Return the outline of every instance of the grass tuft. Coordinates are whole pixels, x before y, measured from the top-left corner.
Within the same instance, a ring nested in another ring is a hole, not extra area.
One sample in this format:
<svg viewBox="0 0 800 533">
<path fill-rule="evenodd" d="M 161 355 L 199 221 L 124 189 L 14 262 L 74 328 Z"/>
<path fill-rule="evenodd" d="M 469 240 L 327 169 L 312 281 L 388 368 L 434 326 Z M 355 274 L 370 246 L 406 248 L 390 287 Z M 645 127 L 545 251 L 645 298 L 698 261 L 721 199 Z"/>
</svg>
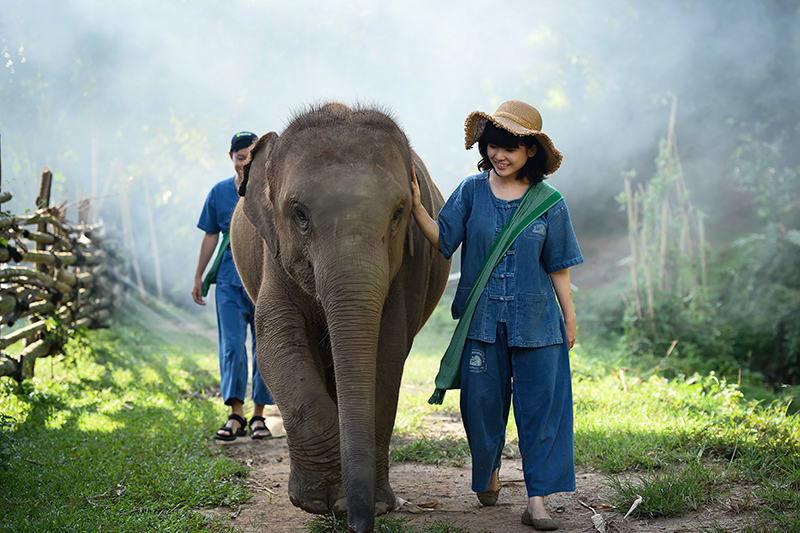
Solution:
<svg viewBox="0 0 800 533">
<path fill-rule="evenodd" d="M 632 477 L 622 476 L 611 476 L 606 484 L 616 492 L 611 502 L 619 511 L 625 513 L 640 495 L 643 501 L 632 512 L 633 516 L 649 518 L 681 516 L 692 511 L 696 511 L 713 500 L 717 492 L 714 480 L 716 475 L 714 470 L 697 463 L 690 463 L 684 467 L 676 466 L 657 471 L 651 471 L 647 475 L 639 474 Z"/>
<path fill-rule="evenodd" d="M 440 466 L 463 466 L 470 459 L 470 452 L 469 447 L 465 439 L 437 438 L 423 436 L 406 445 L 393 448 L 390 452 L 390 462 L 399 462 L 413 461 Z"/>
</svg>

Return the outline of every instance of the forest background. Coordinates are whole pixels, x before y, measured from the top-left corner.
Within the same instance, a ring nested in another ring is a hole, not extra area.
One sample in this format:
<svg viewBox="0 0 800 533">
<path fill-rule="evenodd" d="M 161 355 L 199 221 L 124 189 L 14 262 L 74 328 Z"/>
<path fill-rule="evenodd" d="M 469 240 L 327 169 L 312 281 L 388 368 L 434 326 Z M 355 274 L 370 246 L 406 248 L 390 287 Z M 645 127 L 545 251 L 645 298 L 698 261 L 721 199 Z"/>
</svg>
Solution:
<svg viewBox="0 0 800 533">
<path fill-rule="evenodd" d="M 656 363 L 670 352 L 669 372 L 749 373 L 775 387 L 800 381 L 800 91 L 800 6 L 791 0 L 563 1 L 367 2 L 152 1 L 118 4 L 92 0 L 48 1 L 1 0 L 0 5 L 0 135 L 2 139 L 2 188 L 15 194 L 7 209 L 17 214 L 33 207 L 42 168 L 54 171 L 53 198 L 69 199 L 68 216 L 80 198 L 93 198 L 91 218 L 121 243 L 125 241 L 124 202 L 130 207 L 132 240 L 148 292 L 203 314 L 191 304 L 190 289 L 202 234 L 195 225 L 206 194 L 214 182 L 233 174 L 226 151 L 234 131 L 280 132 L 295 112 L 310 104 L 331 101 L 384 105 L 397 118 L 446 197 L 475 167 L 477 152 L 463 150 L 463 119 L 475 108 L 490 112 L 504 99 L 522 99 L 540 108 L 545 129 L 565 156 L 564 165 L 549 181 L 566 196 L 580 242 L 636 238 L 647 255 L 669 258 L 672 272 L 632 258 L 634 289 L 626 276 L 589 294 L 576 293 L 583 332 L 602 342 L 622 343 L 623 353 L 639 364 Z M 637 193 L 643 221 L 630 232 L 626 203 Z M 675 228 L 651 224 L 667 212 L 693 212 L 691 225 L 678 215 Z M 589 254 L 586 268 L 609 268 L 628 273 L 631 264 L 598 265 Z M 679 235 L 674 240 L 651 238 L 646 225 Z M 668 278 L 689 280 L 678 288 L 658 284 Z"/>
</svg>

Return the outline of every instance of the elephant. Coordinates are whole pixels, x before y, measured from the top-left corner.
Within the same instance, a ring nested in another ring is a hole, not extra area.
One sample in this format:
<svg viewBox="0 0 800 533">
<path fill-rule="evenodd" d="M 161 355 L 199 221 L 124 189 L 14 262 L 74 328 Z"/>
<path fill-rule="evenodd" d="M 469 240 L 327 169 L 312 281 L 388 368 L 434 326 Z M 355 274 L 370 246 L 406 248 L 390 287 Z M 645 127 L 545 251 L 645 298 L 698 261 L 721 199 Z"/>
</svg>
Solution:
<svg viewBox="0 0 800 533">
<path fill-rule="evenodd" d="M 413 340 L 435 308 L 445 288 L 450 265 L 425 239 L 412 217 L 411 181 L 413 163 L 425 207 L 435 217 L 444 201 L 419 156 L 411 149 L 406 135 L 386 111 L 373 108 L 332 103 L 309 107 L 294 116 L 281 135 L 271 132 L 258 139 L 244 168 L 240 197 L 231 222 L 231 247 L 240 277 L 255 306 L 257 365 L 281 412 L 287 436 L 291 466 L 288 490 L 292 503 L 310 513 L 346 513 L 351 532 L 373 531 L 375 515 L 392 511 L 396 499 L 389 482 L 389 445 L 395 419 L 403 368 Z"/>
</svg>

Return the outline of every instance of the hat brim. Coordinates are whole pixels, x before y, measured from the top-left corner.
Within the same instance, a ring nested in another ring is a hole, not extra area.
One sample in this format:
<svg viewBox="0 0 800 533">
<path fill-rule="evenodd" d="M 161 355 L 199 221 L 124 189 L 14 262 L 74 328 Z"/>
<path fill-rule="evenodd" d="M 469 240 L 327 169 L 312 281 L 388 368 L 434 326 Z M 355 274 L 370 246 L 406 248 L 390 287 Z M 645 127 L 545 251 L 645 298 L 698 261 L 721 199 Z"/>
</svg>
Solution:
<svg viewBox="0 0 800 533">
<path fill-rule="evenodd" d="M 487 121 L 491 122 L 496 126 L 520 137 L 533 136 L 538 140 L 546 154 L 545 169 L 545 175 L 553 174 L 560 166 L 563 158 L 561 153 L 555 147 L 551 139 L 544 133 L 538 130 L 529 129 L 506 117 L 496 117 L 480 111 L 475 111 L 468 116 L 465 122 L 465 148 L 470 149 L 480 138 L 485 128 Z"/>
</svg>

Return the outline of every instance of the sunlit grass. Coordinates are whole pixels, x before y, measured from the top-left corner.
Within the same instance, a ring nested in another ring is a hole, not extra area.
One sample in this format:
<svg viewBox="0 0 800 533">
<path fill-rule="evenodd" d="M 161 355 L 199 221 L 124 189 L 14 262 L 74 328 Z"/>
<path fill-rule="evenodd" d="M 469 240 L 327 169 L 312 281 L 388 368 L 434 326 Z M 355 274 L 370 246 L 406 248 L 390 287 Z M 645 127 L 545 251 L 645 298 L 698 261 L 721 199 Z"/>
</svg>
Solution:
<svg viewBox="0 0 800 533">
<path fill-rule="evenodd" d="M 731 383 L 713 374 L 666 379 L 646 368 L 623 369 L 627 358 L 614 343 L 598 346 L 590 343 L 577 345 L 571 353 L 575 423 L 575 454 L 577 467 L 606 473 L 617 505 L 624 513 L 639 493 L 648 502 L 632 514 L 639 517 L 675 516 L 710 506 L 734 484 L 757 485 L 752 497 L 761 502 L 748 522 L 751 531 L 791 530 L 800 520 L 800 419 L 788 412 L 788 401 L 758 399 L 770 396 L 764 391 L 750 397 L 755 385 Z M 435 464 L 459 464 L 441 453 L 442 444 L 467 450 L 459 415 L 458 391 L 449 391 L 442 406 L 428 405 L 439 361 L 449 338 L 435 340 L 424 328 L 405 366 L 391 458 L 396 461 L 417 461 Z M 517 436 L 511 412 L 506 441 L 508 453 L 512 453 Z M 433 321 L 441 336 L 450 335 L 442 320 Z"/>
<path fill-rule="evenodd" d="M 224 406 L 204 393 L 217 385 L 215 343 L 210 339 L 186 334 L 166 326 L 163 314 L 153 318 L 151 309 L 130 307 L 122 311 L 119 323 L 109 330 L 92 331 L 70 343 L 64 356 L 39 362 L 36 377 L 18 388 L 8 379 L 0 381 L 0 469 L 0 531 L 185 531 L 228 530 L 227 526 L 210 522 L 192 509 L 207 505 L 238 506 L 251 496 L 240 482 L 248 469 L 224 457 L 219 448 L 209 447 L 210 437 L 223 415 Z"/>
</svg>

